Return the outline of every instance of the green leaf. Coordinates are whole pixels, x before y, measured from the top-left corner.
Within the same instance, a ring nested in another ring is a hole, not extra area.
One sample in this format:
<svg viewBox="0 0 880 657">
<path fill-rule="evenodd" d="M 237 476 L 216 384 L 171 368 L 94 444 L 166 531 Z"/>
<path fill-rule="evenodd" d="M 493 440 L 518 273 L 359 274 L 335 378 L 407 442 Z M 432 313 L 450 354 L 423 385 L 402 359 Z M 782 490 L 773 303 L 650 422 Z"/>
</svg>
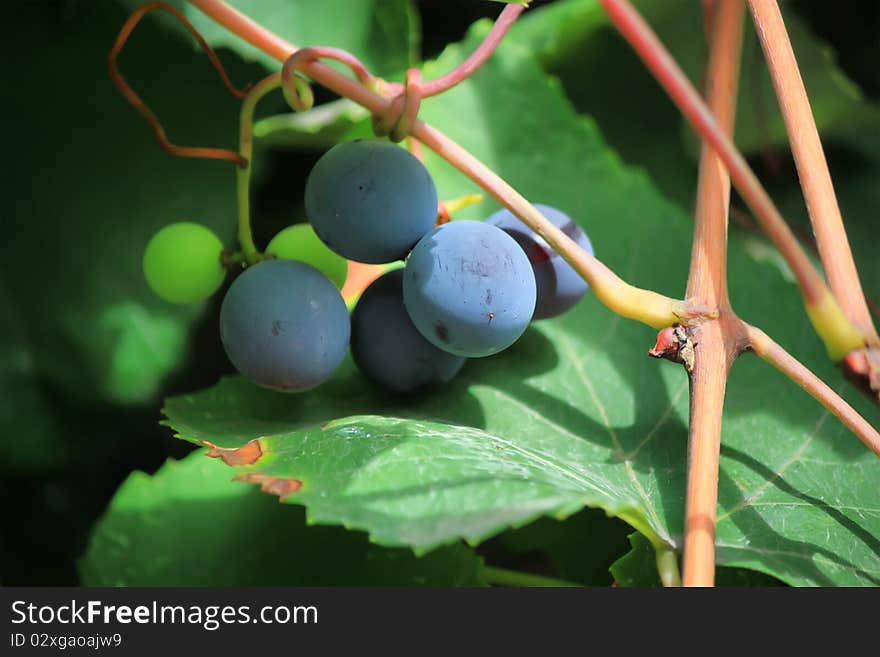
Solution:
<svg viewBox="0 0 880 657">
<path fill-rule="evenodd" d="M 609 28 L 609 22 L 603 9 L 597 0 L 558 0 L 553 3 L 535 8 L 524 14 L 512 27 L 506 38 L 507 42 L 514 42 L 528 49 L 547 67 L 555 65 L 572 56 L 577 49 L 594 38 L 597 31 Z M 642 10 L 644 3 L 637 3 Z"/>
<path fill-rule="evenodd" d="M 379 75 L 402 71 L 416 61 L 420 41 L 417 15 L 409 0 L 385 0 L 370 2 L 357 0 L 229 0 L 228 4 L 297 47 L 330 46 L 347 50 L 359 58 L 368 69 Z M 185 0 L 173 0 L 169 3 L 182 12 L 213 48 L 229 48 L 245 60 L 258 62 L 270 70 L 280 69 L 280 63 L 219 25 Z M 160 21 L 185 38 L 192 40 L 176 19 L 160 11 Z M 139 0 L 120 0 L 130 11 L 144 4 Z"/>
<path fill-rule="evenodd" d="M 258 437 L 267 448 L 263 459 L 245 469 L 305 481 L 301 492 L 285 496 L 326 518 L 346 516 L 391 542 L 406 541 L 424 548 L 460 537 L 483 538 L 493 527 L 524 522 L 530 516 L 520 509 L 532 504 L 532 514 L 565 515 L 587 502 L 622 518 L 653 540 L 680 549 L 684 510 L 688 398 L 688 380 L 680 367 L 644 357 L 655 336 L 649 328 L 618 318 L 589 296 L 563 318 L 536 323 L 515 346 L 496 357 L 471 361 L 453 383 L 415 400 L 392 398 L 371 387 L 348 365 L 329 383 L 310 394 L 288 397 L 263 391 L 239 379 L 227 379 L 211 390 L 168 400 L 165 411 L 169 424 L 183 438 L 235 449 Z M 728 389 L 720 476 L 718 542 L 718 563 L 760 570 L 792 584 L 874 584 L 880 574 L 880 492 L 873 483 L 880 475 L 880 461 L 802 391 L 759 360 L 747 356 L 735 365 Z M 508 43 L 468 82 L 423 104 L 423 117 L 473 152 L 531 200 L 551 204 L 573 215 L 588 232 L 602 261 L 635 284 L 679 297 L 686 279 L 692 223 L 683 210 L 663 198 L 642 173 L 626 168 L 606 146 L 593 122 L 576 114 L 556 82 L 546 77 L 526 51 Z M 729 266 L 734 306 L 745 319 L 761 325 L 876 423 L 879 413 L 843 383 L 805 318 L 796 287 L 768 265 L 756 265 L 738 244 L 732 245 Z M 426 159 L 443 198 L 475 191 L 472 182 L 431 154 Z M 426 78 L 450 68 L 467 54 L 489 26 L 482 22 L 464 45 L 449 48 L 438 62 L 425 66 Z M 491 445 L 503 446 L 511 467 L 522 474 L 514 495 L 519 511 L 510 515 L 510 478 Z M 477 484 L 504 489 L 494 513 L 474 491 Z M 449 469 L 471 474 L 483 467 L 490 481 L 453 483 Z M 489 202 L 465 209 L 461 215 L 479 219 L 498 206 Z M 479 505 L 479 525 L 469 513 L 450 520 L 448 508 L 470 509 Z M 309 477 L 318 478 L 323 496 L 308 495 Z M 439 513 L 432 516 L 425 499 L 432 499 Z M 419 458 L 395 459 L 415 449 Z M 322 430 L 321 423 L 346 417 Z"/>
<path fill-rule="evenodd" d="M 319 105 L 308 111 L 300 113 L 290 113 L 270 116 L 255 123 L 254 134 L 263 146 L 282 148 L 328 148 L 340 141 L 345 134 L 371 117 L 367 110 L 345 98 Z"/>
<path fill-rule="evenodd" d="M 241 468 L 244 473 L 258 472 L 261 477 L 295 477 L 300 487 L 294 499 L 308 507 L 310 522 L 342 525 L 369 530 L 374 541 L 387 545 L 408 545 L 422 552 L 459 538 L 475 543 L 513 525 L 520 525 L 544 513 L 562 517 L 586 504 L 635 505 L 623 492 L 611 500 L 593 477 L 585 476 L 579 466 L 588 456 L 581 441 L 573 442 L 570 437 L 553 435 L 543 442 L 527 447 L 474 428 L 378 416 L 354 416 L 289 433 L 259 439 L 262 457 L 251 466 Z"/>
<path fill-rule="evenodd" d="M 610 570 L 616 584 L 623 587 L 653 587 L 662 586 L 657 570 L 654 547 L 649 540 L 636 531 L 628 536 L 631 547 L 630 551 L 613 563 Z"/>
<path fill-rule="evenodd" d="M 136 471 L 120 486 L 103 518 L 96 525 L 87 552 L 78 565 L 85 586 L 194 586 L 417 585 L 440 586 L 480 584 L 481 559 L 463 545 L 452 545 L 419 559 L 409 550 L 390 550 L 371 545 L 363 534 L 337 528 L 308 526 L 301 512 L 285 508 L 248 485 L 230 483 L 230 468 L 197 452 L 181 461 L 167 461 L 153 477 Z"/>
</svg>

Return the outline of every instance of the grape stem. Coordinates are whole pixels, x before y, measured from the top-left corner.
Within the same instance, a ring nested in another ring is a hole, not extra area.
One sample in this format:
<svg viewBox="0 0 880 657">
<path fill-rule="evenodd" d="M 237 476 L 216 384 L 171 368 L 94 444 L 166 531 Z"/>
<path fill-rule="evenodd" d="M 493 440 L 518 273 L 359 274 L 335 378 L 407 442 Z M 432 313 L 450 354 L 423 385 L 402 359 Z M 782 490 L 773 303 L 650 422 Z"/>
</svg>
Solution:
<svg viewBox="0 0 880 657">
<path fill-rule="evenodd" d="M 659 547 L 655 547 L 655 560 L 658 572 L 661 582 L 664 587 L 680 587 L 682 582 L 678 562 L 678 558 L 675 550 L 666 545 Z"/>
<path fill-rule="evenodd" d="M 727 226 L 731 179 L 734 172 L 719 143 L 731 144 L 740 59 L 744 8 L 743 0 L 728 0 L 714 4 L 708 13 L 715 22 L 707 81 L 708 108 L 699 98 L 691 99 L 686 88 L 683 92 L 677 85 L 690 85 L 648 27 L 627 2 L 601 0 L 614 13 L 616 23 L 659 79 L 686 99 L 685 104 L 695 108 L 703 124 L 711 126 L 711 131 L 701 131 L 704 141 L 701 156 L 694 239 L 686 299 L 694 303 L 719 306 L 718 319 L 699 322 L 687 332 L 694 353 L 689 367 L 691 395 L 684 551 L 682 580 L 685 586 L 711 586 L 714 582 L 718 475 L 723 404 L 727 377 L 734 360 L 745 351 L 754 351 L 801 386 L 843 422 L 873 451 L 880 449 L 880 435 L 833 390 L 762 332 L 739 319 L 730 307 L 726 276 Z M 819 335 L 829 335 L 840 329 L 841 312 L 824 283 L 807 307 L 815 326 L 826 325 Z"/>
<path fill-rule="evenodd" d="M 267 94 L 281 87 L 282 79 L 281 73 L 270 75 L 252 87 L 245 97 L 241 108 L 239 129 L 240 133 L 239 152 L 243 160 L 237 171 L 238 235 L 239 242 L 245 261 L 250 265 L 259 261 L 261 256 L 254 243 L 251 225 L 250 198 L 250 182 L 252 170 L 254 113 L 257 103 Z"/>
<path fill-rule="evenodd" d="M 713 315 L 717 309 L 696 307 L 689 303 L 629 285 L 593 256 L 587 253 L 548 220 L 514 189 L 484 164 L 452 140 L 418 118 L 413 123 L 410 134 L 458 169 L 545 239 L 591 286 L 600 300 L 613 311 L 658 329 L 696 317 Z M 218 23 L 281 62 L 286 62 L 297 48 L 221 0 L 189 0 L 192 4 Z M 302 61 L 298 68 L 327 88 L 362 105 L 375 115 L 382 116 L 388 113 L 392 101 L 373 90 L 318 61 Z"/>
</svg>

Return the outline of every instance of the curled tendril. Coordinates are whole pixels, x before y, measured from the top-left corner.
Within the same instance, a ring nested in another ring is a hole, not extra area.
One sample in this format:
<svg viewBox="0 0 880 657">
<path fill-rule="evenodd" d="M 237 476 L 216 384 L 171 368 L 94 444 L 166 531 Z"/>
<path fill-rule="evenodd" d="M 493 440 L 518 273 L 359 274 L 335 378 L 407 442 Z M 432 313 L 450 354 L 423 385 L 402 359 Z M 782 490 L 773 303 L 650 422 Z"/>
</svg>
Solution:
<svg viewBox="0 0 880 657">
<path fill-rule="evenodd" d="M 298 50 L 284 62 L 281 74 L 283 94 L 289 105 L 297 112 L 309 111 L 314 105 L 314 94 L 309 83 L 298 71 L 304 66 L 320 59 L 328 59 L 342 63 L 350 69 L 358 81 L 373 92 L 386 97 L 391 96 L 391 101 L 386 112 L 373 116 L 374 133 L 378 136 L 388 136 L 394 141 L 401 141 L 407 136 L 417 117 L 421 101 L 422 80 L 420 71 L 414 68 L 408 69 L 405 84 L 389 83 L 371 74 L 361 62 L 352 54 L 340 49 L 327 47 L 315 47 Z"/>
<path fill-rule="evenodd" d="M 357 58 L 344 50 L 326 47 L 305 48 L 296 52 L 285 61 L 282 70 L 282 87 L 285 98 L 290 106 L 297 112 L 307 111 L 313 107 L 314 95 L 309 83 L 298 73 L 298 69 L 319 59 L 330 59 L 345 64 L 350 69 L 361 84 L 379 95 L 391 99 L 385 111 L 373 115 L 373 129 L 376 136 L 388 136 L 392 141 L 399 142 L 408 136 L 416 122 L 422 98 L 436 95 L 450 89 L 464 80 L 483 65 L 523 10 L 524 6 L 508 4 L 501 13 L 485 39 L 471 55 L 455 69 L 435 80 L 423 82 L 420 71 L 414 68 L 408 70 L 404 84 L 389 83 L 371 74 Z"/>
<path fill-rule="evenodd" d="M 378 94 L 384 96 L 391 96 L 391 101 L 386 112 L 374 115 L 373 120 L 374 131 L 377 136 L 388 136 L 394 141 L 401 141 L 407 136 L 417 117 L 421 101 L 421 72 L 413 67 L 407 73 L 405 84 L 389 83 L 371 74 L 355 56 L 343 50 L 329 47 L 314 47 L 298 50 L 284 62 L 281 74 L 283 94 L 289 105 L 297 112 L 309 111 L 314 105 L 314 94 L 309 83 L 298 71 L 304 66 L 320 59 L 327 59 L 339 62 L 347 66 L 361 84 Z"/>
<path fill-rule="evenodd" d="M 119 71 L 118 64 L 118 57 L 138 23 L 150 12 L 160 10 L 170 13 L 192 34 L 206 54 L 226 87 L 235 97 L 243 98 L 248 90 L 239 90 L 231 82 L 217 55 L 191 23 L 175 8 L 163 2 L 151 2 L 139 8 L 130 15 L 121 29 L 108 56 L 108 70 L 111 79 L 129 103 L 144 117 L 151 127 L 162 149 L 170 154 L 183 157 L 214 159 L 233 162 L 244 167 L 245 162 L 239 153 L 227 149 L 179 146 L 169 141 L 159 119 L 126 81 Z"/>
<path fill-rule="evenodd" d="M 328 59 L 342 63 L 350 69 L 358 81 L 374 90 L 378 81 L 354 55 L 343 50 L 330 47 L 311 47 L 298 50 L 285 61 L 282 68 L 282 87 L 284 96 L 289 105 L 297 112 L 307 111 L 314 106 L 314 94 L 308 81 L 297 72 L 305 65 L 320 59 Z"/>
<path fill-rule="evenodd" d="M 393 141 L 398 142 L 407 137 L 417 119 L 422 97 L 422 80 L 420 71 L 414 67 L 407 71 L 405 85 L 396 85 L 398 90 L 391 100 L 387 111 L 373 116 L 373 131 L 378 136 L 388 136 Z"/>
</svg>

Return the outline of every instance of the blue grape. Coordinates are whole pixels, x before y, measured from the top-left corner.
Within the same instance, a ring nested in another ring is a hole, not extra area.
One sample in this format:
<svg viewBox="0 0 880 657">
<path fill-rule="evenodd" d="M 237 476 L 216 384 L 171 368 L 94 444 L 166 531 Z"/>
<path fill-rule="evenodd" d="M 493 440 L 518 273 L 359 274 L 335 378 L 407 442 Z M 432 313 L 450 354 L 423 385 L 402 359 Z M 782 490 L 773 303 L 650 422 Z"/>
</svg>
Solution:
<svg viewBox="0 0 880 657">
<path fill-rule="evenodd" d="M 439 348 L 459 356 L 480 357 L 494 354 L 510 346 L 526 329 L 534 311 L 536 296 L 535 280 L 529 260 L 514 239 L 500 229 L 482 222 L 456 221 L 439 227 L 419 241 L 407 260 L 404 276 L 404 304 L 414 324 L 426 339 Z"/>
<path fill-rule="evenodd" d="M 438 206 L 437 193 L 432 178 L 420 161 L 404 149 L 387 141 L 373 140 L 357 140 L 339 144 L 325 153 L 314 166 L 308 178 L 305 190 L 306 215 L 319 238 L 332 250 L 345 258 L 363 263 L 380 264 L 403 259 L 415 243 L 431 230 L 436 221 Z"/>
<path fill-rule="evenodd" d="M 414 325 L 403 304 L 403 271 L 398 269 L 385 274 L 370 285 L 361 297 L 352 315 L 352 328 L 351 347 L 354 360 L 361 372 L 374 381 L 391 390 L 404 393 L 413 391 L 433 383 L 444 383 L 450 381 L 462 368 L 466 359 L 439 349 L 425 339 Z"/>
<path fill-rule="evenodd" d="M 306 263 L 287 260 L 267 260 L 245 270 L 230 287 L 222 303 L 220 319 L 220 334 L 227 355 L 238 371 L 261 386 L 289 392 L 308 390 L 330 378 L 345 356 L 350 334 L 350 319 L 340 292 L 326 276 Z"/>
<path fill-rule="evenodd" d="M 539 236 L 509 211 L 505 209 L 492 215 L 486 220 L 489 224 L 499 227 L 518 242 L 528 257 L 533 267 L 537 288 L 537 299 L 533 319 L 543 319 L 557 316 L 571 309 L 584 295 L 590 287 L 575 270 Z M 592 245 L 587 235 L 568 215 L 550 206 L 536 204 L 535 207 L 543 213 L 550 221 L 590 254 L 594 253 Z"/>
</svg>

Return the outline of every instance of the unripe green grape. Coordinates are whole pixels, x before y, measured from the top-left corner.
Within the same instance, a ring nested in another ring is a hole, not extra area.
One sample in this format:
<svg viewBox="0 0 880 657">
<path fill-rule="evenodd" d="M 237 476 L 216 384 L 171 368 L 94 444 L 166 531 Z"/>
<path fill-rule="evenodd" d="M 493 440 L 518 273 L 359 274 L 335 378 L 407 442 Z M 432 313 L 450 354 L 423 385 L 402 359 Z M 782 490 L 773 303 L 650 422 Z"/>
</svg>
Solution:
<svg viewBox="0 0 880 657">
<path fill-rule="evenodd" d="M 184 304 L 202 301 L 216 292 L 224 280 L 225 272 L 221 259 L 223 244 L 211 230 L 199 224 L 191 222 L 181 222 L 165 226 L 152 237 L 145 250 L 143 260 L 143 270 L 150 288 L 161 298 L 172 303 Z"/>
<path fill-rule="evenodd" d="M 319 270 L 333 282 L 337 288 L 342 288 L 347 278 L 348 266 L 347 260 L 332 251 L 318 238 L 311 225 L 304 223 L 287 227 L 278 233 L 270 242 L 266 249 L 266 254 L 277 258 L 300 261 L 310 265 Z"/>
</svg>

